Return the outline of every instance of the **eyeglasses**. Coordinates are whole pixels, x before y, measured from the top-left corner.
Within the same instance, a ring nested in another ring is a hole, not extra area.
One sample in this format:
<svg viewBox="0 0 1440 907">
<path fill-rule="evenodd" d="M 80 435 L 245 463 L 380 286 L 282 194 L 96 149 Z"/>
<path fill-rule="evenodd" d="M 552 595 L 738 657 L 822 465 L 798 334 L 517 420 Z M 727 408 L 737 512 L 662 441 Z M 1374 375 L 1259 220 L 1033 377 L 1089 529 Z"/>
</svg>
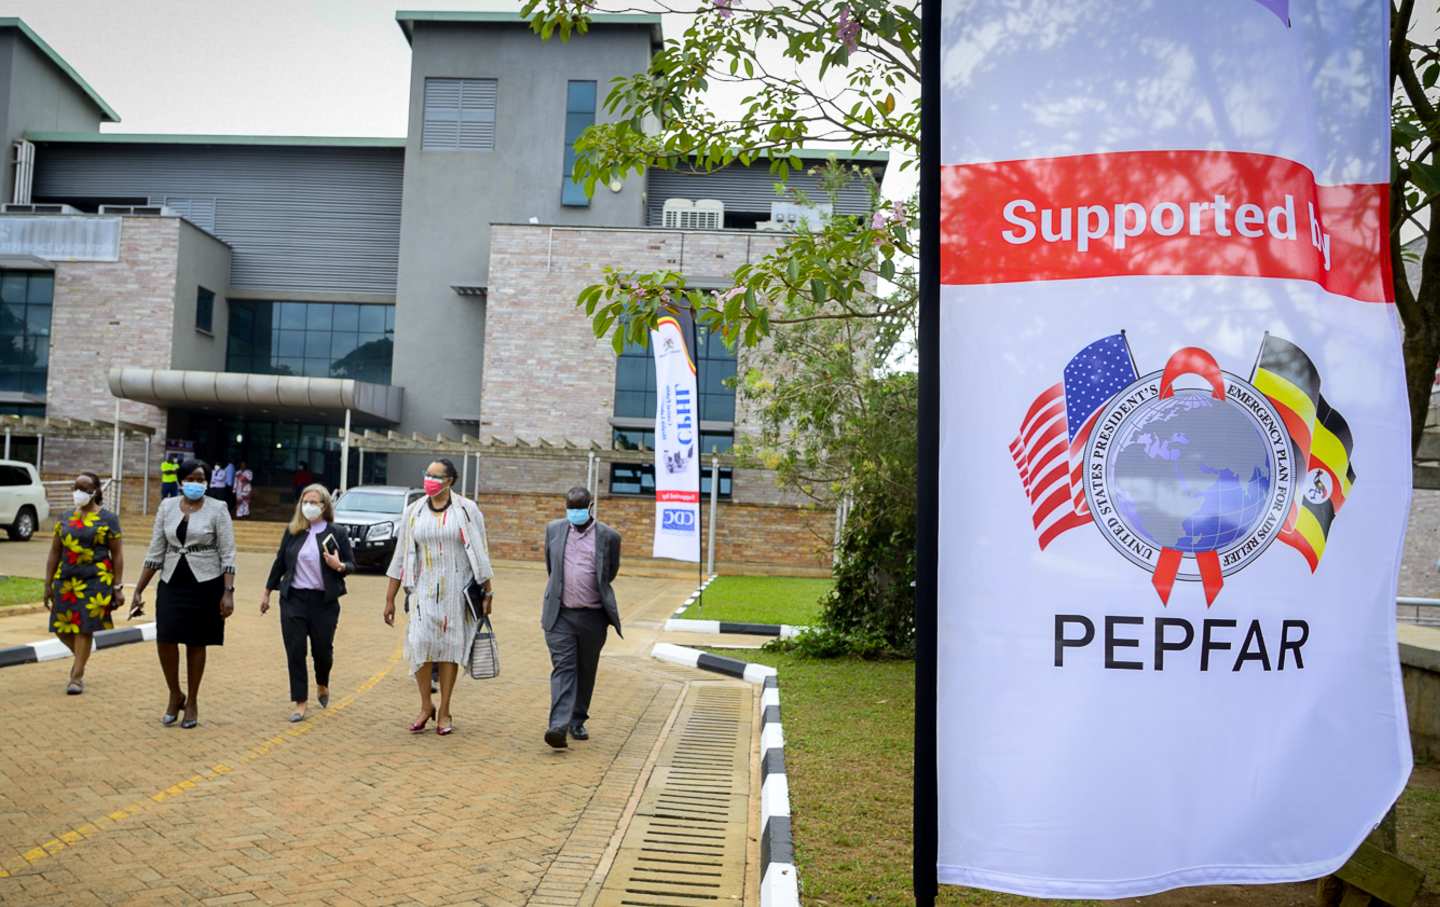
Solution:
<svg viewBox="0 0 1440 907">
<path fill-rule="evenodd" d="M 427 473 L 424 476 L 425 479 L 440 481 L 446 481 L 449 477 L 445 474 L 435 475 Z"/>
</svg>

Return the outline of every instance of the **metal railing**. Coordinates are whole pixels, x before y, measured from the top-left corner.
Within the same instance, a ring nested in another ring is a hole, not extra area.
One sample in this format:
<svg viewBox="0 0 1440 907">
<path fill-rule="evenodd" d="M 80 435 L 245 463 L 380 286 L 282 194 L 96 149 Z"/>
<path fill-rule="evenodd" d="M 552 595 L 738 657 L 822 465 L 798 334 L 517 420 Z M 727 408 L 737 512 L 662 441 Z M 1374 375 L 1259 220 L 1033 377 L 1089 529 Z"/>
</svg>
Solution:
<svg viewBox="0 0 1440 907">
<path fill-rule="evenodd" d="M 1427 626 L 1440 626 L 1440 599 L 1400 596 L 1397 600 L 1397 619 L 1418 625 Z M 1405 609 L 1409 609 L 1411 613 L 1406 613 Z"/>
</svg>

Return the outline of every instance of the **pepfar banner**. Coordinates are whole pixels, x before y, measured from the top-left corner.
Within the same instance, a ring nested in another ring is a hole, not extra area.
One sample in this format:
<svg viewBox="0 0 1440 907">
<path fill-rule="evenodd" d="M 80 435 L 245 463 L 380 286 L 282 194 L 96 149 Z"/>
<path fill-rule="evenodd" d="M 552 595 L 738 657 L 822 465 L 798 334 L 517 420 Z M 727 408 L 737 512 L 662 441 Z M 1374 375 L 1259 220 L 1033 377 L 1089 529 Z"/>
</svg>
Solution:
<svg viewBox="0 0 1440 907">
<path fill-rule="evenodd" d="M 1048 898 L 1128 898 L 1179 886 L 1310 880 L 1339 868 L 1398 797 L 1412 767 L 1394 630 L 1397 574 L 1410 498 L 1409 416 L 1388 257 L 1389 89 L 1387 4 L 1352 0 L 1251 0 L 1148 4 L 1071 0 L 942 0 L 941 13 L 940 253 L 937 688 L 937 879 Z"/>
<path fill-rule="evenodd" d="M 699 502 L 700 498 L 698 453 L 700 433 L 696 365 L 689 341 L 693 335 L 690 310 L 662 317 L 651 334 L 656 369 L 655 464 L 655 486 L 656 502 L 653 557 L 695 562 L 700 560 Z"/>
</svg>

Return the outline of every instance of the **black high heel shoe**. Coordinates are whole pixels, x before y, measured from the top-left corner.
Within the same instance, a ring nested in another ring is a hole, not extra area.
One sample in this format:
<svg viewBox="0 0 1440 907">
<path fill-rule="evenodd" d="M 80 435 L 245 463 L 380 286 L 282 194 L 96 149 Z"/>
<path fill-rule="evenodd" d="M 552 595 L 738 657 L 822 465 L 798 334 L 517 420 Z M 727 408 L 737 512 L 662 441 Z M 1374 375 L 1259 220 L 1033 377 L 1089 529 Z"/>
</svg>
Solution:
<svg viewBox="0 0 1440 907">
<path fill-rule="evenodd" d="M 161 720 L 162 726 L 169 727 L 174 725 L 179 718 L 181 711 L 185 708 L 186 700 L 183 695 L 181 700 L 173 713 L 169 712 L 163 714 Z"/>
</svg>

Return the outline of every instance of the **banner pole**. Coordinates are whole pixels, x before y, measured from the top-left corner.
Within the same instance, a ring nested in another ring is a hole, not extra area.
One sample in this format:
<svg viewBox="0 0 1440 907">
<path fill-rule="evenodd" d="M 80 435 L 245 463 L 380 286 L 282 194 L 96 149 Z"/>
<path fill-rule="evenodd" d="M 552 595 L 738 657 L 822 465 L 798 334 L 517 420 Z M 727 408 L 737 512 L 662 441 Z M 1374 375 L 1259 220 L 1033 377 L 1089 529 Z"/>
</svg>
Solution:
<svg viewBox="0 0 1440 907">
<path fill-rule="evenodd" d="M 698 312 L 692 304 L 691 309 L 691 350 L 696 372 L 696 429 L 697 459 L 703 457 L 704 445 L 703 393 L 701 379 L 701 358 L 698 340 Z M 697 482 L 696 490 L 697 500 L 696 510 L 697 518 L 695 538 L 696 545 L 697 581 L 697 609 L 703 606 L 704 564 L 700 553 L 704 514 L 704 508 L 697 503 L 700 487 L 700 477 L 703 473 L 703 466 L 696 470 Z"/>
<path fill-rule="evenodd" d="M 917 907 L 933 906 L 938 892 L 937 864 L 938 860 L 937 663 L 937 629 L 938 499 L 940 391 L 939 361 L 939 268 L 940 49 L 942 0 L 921 0 L 921 51 L 920 236 L 918 319 L 918 436 L 916 578 L 914 592 L 916 634 L 913 823 L 913 887 Z"/>
</svg>

